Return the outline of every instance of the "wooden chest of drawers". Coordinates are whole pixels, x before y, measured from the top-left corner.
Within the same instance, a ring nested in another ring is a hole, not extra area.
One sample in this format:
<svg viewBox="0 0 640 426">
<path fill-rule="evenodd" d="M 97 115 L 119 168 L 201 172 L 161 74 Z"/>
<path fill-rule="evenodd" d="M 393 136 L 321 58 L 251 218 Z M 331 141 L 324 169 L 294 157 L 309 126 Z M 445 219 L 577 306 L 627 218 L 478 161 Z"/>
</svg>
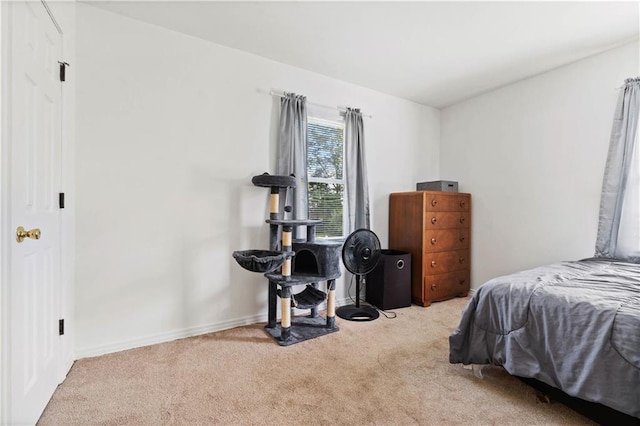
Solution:
<svg viewBox="0 0 640 426">
<path fill-rule="evenodd" d="M 412 260 L 412 302 L 427 307 L 434 301 L 440 301 L 459 296 L 466 296 L 470 287 L 471 194 L 429 191 L 393 193 L 390 196 L 389 213 L 389 248 L 410 252 Z"/>
</svg>

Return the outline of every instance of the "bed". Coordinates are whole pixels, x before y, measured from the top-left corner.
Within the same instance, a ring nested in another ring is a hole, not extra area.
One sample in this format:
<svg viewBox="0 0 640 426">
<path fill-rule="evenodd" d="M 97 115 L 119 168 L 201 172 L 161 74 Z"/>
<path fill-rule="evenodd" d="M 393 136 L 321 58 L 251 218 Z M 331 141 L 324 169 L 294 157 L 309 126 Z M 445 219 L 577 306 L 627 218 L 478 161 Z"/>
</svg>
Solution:
<svg viewBox="0 0 640 426">
<path fill-rule="evenodd" d="M 500 365 L 512 375 L 535 379 L 559 389 L 571 396 L 602 404 L 634 417 L 640 418 L 640 265 L 609 259 L 590 258 L 547 265 L 490 280 L 478 289 L 463 311 L 460 324 L 450 336 L 450 362 L 468 365 Z"/>
</svg>

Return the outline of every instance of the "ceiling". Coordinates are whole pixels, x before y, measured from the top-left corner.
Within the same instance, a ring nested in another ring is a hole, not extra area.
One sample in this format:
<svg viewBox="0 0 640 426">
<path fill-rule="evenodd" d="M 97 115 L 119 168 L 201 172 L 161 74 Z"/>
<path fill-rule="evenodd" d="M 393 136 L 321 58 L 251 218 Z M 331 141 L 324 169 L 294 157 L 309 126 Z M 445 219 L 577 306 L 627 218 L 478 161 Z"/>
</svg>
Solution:
<svg viewBox="0 0 640 426">
<path fill-rule="evenodd" d="M 90 4 L 130 17 L 274 60 L 423 104 L 441 108 L 479 94 L 638 39 L 640 22 L 640 10 L 638 1 L 566 2 L 541 1 L 537 2 L 362 2 L 292 1 L 288 2 L 150 1 L 89 1 Z"/>
</svg>

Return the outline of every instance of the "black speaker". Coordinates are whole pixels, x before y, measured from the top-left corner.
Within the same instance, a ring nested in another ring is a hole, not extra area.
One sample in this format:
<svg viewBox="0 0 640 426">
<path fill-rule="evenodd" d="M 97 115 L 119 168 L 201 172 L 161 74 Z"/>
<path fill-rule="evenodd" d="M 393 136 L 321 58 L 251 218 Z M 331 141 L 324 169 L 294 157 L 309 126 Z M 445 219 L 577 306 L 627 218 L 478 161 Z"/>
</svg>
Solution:
<svg viewBox="0 0 640 426">
<path fill-rule="evenodd" d="M 385 310 L 411 306 L 411 254 L 403 251 L 393 250 L 381 250 L 381 257 L 375 268 L 367 275 L 366 286 L 366 301 L 380 309 Z"/>
</svg>

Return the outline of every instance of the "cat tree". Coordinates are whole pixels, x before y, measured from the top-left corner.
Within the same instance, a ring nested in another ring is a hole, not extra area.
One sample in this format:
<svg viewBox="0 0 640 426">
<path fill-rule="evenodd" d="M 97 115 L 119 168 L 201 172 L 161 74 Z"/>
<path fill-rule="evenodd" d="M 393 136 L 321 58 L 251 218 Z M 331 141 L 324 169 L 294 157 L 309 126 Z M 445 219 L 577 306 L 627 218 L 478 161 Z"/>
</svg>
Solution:
<svg viewBox="0 0 640 426">
<path fill-rule="evenodd" d="M 286 213 L 292 213 L 291 206 L 286 206 L 281 214 L 279 197 L 281 191 L 287 192 L 296 187 L 295 176 L 270 175 L 265 173 L 252 178 L 252 183 L 257 186 L 270 188 L 270 215 L 266 222 L 270 227 L 270 250 L 249 250 L 233 252 L 233 256 L 241 267 L 253 272 L 263 272 L 268 281 L 268 319 L 265 329 L 280 345 L 285 346 L 338 331 L 335 321 L 335 280 L 340 277 L 340 252 L 342 243 L 333 241 L 316 241 L 315 230 L 321 220 L 298 220 L 285 218 Z M 306 239 L 293 240 L 293 230 L 300 227 L 306 227 Z M 292 309 L 311 309 L 308 316 L 292 316 Z M 318 312 L 318 306 L 326 300 L 327 304 L 326 318 L 321 317 Z M 279 324 L 276 319 L 278 297 L 281 305 L 281 320 Z M 293 294 L 292 287 L 306 286 L 300 293 Z M 319 289 L 319 282 L 326 281 L 326 293 Z"/>
</svg>

